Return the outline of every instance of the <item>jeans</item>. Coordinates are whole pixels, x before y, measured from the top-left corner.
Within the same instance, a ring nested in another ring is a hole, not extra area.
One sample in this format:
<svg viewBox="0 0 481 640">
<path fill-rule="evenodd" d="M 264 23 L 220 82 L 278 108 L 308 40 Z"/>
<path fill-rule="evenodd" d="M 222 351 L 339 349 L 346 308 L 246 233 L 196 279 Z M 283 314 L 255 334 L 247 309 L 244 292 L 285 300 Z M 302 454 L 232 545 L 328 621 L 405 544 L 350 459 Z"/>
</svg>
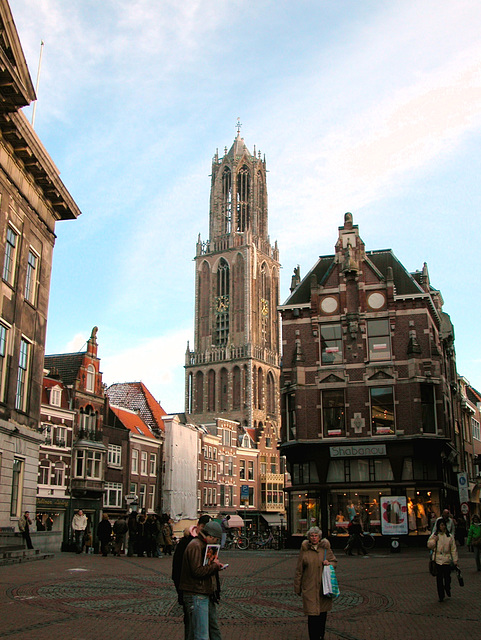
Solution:
<svg viewBox="0 0 481 640">
<path fill-rule="evenodd" d="M 190 633 L 190 640 L 222 640 L 220 630 L 218 624 L 216 606 L 211 600 L 208 595 L 189 593 L 184 592 L 183 596 L 184 600 L 184 610 L 188 618 Z"/>
<path fill-rule="evenodd" d="M 78 554 L 82 553 L 83 546 L 84 540 L 84 535 L 85 531 L 83 530 L 74 530 L 75 541 L 76 549 L 76 553 Z"/>
</svg>

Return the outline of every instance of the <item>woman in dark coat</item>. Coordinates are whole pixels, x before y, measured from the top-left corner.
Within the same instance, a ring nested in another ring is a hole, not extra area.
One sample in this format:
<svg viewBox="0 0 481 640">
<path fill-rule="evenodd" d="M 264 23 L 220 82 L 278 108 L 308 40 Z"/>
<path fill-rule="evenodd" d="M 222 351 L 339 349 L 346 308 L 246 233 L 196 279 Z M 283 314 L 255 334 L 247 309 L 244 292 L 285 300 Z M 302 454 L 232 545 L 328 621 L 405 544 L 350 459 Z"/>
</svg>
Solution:
<svg viewBox="0 0 481 640">
<path fill-rule="evenodd" d="M 97 536 L 100 542 L 100 549 L 103 556 L 106 557 L 108 554 L 108 546 L 111 539 L 112 531 L 112 526 L 109 520 L 108 514 L 104 513 L 102 519 L 99 523 L 97 527 Z"/>
<path fill-rule="evenodd" d="M 337 560 L 327 539 L 322 539 L 322 532 L 319 527 L 311 527 L 307 533 L 307 539 L 302 543 L 297 565 L 294 583 L 295 593 L 302 596 L 304 613 L 308 616 L 308 624 L 309 640 L 324 640 L 327 613 L 332 609 L 332 599 L 323 595 L 322 590 L 322 573 L 325 567 L 331 564 L 335 567 L 337 564 Z"/>
</svg>

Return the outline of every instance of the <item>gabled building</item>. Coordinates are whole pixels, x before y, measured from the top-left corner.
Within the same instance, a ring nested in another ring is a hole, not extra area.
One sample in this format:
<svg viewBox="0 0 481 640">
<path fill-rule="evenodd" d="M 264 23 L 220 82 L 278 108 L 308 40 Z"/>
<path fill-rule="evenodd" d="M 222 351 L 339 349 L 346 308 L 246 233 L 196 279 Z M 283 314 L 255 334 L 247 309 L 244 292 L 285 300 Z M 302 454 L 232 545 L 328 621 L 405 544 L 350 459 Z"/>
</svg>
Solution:
<svg viewBox="0 0 481 640">
<path fill-rule="evenodd" d="M 7 530 L 16 528 L 19 516 L 27 509 L 34 514 L 36 505 L 39 445 L 44 440 L 39 431 L 47 315 L 56 222 L 63 220 L 75 220 L 81 213 L 60 178 L 58 170 L 21 109 L 36 99 L 34 90 L 8 1 L 0 0 L 0 266 L 1 270 L 0 316 L 0 527 Z"/>
<path fill-rule="evenodd" d="M 108 440 L 108 462 L 106 476 L 106 489 L 103 507 L 112 515 L 126 512 L 130 507 L 139 511 L 144 510 L 148 513 L 161 512 L 161 495 L 160 472 L 162 460 L 162 444 L 159 438 L 153 434 L 138 412 L 127 409 L 110 404 L 107 423 L 104 429 L 104 434 Z M 119 429 L 124 432 L 115 443 L 112 431 Z M 125 498 L 130 495 L 128 504 Z"/>
<path fill-rule="evenodd" d="M 367 251 L 349 212 L 340 228 L 334 255 L 322 255 L 303 280 L 297 268 L 294 273 L 290 295 L 281 307 L 283 343 L 282 408 L 283 423 L 281 452 L 287 459 L 292 485 L 289 490 L 290 533 L 303 535 L 312 523 L 319 523 L 325 532 L 336 532 L 358 512 L 365 526 L 376 532 L 381 532 L 382 504 L 390 506 L 389 495 L 405 498 L 408 530 L 411 534 L 429 534 L 432 519 L 446 507 L 459 514 L 457 475 L 463 464 L 463 445 L 456 428 L 457 379 L 454 346 L 454 331 L 448 315 L 444 312 L 441 293 L 431 285 L 427 265 L 411 274 L 390 250 Z M 398 510 L 403 500 L 393 506 Z"/>
<path fill-rule="evenodd" d="M 70 407 L 75 413 L 72 448 L 72 461 L 69 479 L 69 504 L 65 520 L 65 543 L 71 540 L 71 521 L 75 510 L 82 509 L 90 520 L 91 526 L 95 528 L 100 518 L 105 488 L 105 472 L 108 448 L 103 441 L 103 428 L 106 400 L 98 355 L 97 330 L 95 326 L 87 343 L 86 351 L 45 356 L 45 367 L 49 372 L 50 376 L 54 376 L 63 383 L 69 394 Z"/>
</svg>

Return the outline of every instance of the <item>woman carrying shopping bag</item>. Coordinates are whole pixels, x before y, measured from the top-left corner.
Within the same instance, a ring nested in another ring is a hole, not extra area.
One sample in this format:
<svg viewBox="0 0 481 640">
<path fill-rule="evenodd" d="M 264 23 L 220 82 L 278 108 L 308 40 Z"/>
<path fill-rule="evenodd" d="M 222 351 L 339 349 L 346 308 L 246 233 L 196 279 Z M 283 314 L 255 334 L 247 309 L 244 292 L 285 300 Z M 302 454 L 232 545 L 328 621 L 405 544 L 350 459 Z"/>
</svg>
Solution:
<svg viewBox="0 0 481 640">
<path fill-rule="evenodd" d="M 445 521 L 442 518 L 437 521 L 435 531 L 429 538 L 427 544 L 428 548 L 432 551 L 432 558 L 436 564 L 436 579 L 439 602 L 443 602 L 444 596 L 451 597 L 451 571 L 453 565 L 457 567 L 458 559 L 457 548 L 454 539 L 447 530 Z"/>
<path fill-rule="evenodd" d="M 324 595 L 322 591 L 322 574 L 325 568 L 330 565 L 337 566 L 337 560 L 327 539 L 322 539 L 322 532 L 319 527 L 311 527 L 307 533 L 307 539 L 302 543 L 297 565 L 294 583 L 295 594 L 302 596 L 304 613 L 308 616 L 308 624 L 309 640 L 324 640 L 327 613 L 332 609 L 332 598 Z"/>
</svg>

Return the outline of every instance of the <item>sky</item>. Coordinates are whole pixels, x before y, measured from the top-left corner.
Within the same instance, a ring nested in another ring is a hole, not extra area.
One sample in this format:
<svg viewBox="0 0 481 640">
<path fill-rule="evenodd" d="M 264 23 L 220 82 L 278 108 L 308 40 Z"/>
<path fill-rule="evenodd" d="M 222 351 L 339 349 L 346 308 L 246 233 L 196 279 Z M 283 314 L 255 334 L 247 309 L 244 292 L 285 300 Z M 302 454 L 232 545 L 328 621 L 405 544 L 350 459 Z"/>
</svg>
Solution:
<svg viewBox="0 0 481 640">
<path fill-rule="evenodd" d="M 351 211 L 367 250 L 390 248 L 409 271 L 419 270 L 427 262 L 432 286 L 440 290 L 455 329 L 458 373 L 481 390 L 481 352 L 476 318 L 481 317 L 479 232 L 481 197 L 481 4 L 475 0 L 364 0 L 81 0 L 9 0 L 34 85 L 36 81 L 41 40 L 44 44 L 34 127 L 83 214 L 76 220 L 57 223 L 47 331 L 47 354 L 80 351 L 96 325 L 104 383 L 142 380 L 168 413 L 184 411 L 184 368 L 187 340 L 193 346 L 195 248 L 198 235 L 207 240 L 211 163 L 217 148 L 221 156 L 235 139 L 237 118 L 247 147 L 265 154 L 268 168 L 269 230 L 271 242 L 278 241 L 281 265 L 281 303 L 287 299 L 292 272 L 299 263 L 303 278 L 320 255 L 332 254 L 345 213 Z M 31 120 L 32 106 L 23 111 Z"/>
</svg>

